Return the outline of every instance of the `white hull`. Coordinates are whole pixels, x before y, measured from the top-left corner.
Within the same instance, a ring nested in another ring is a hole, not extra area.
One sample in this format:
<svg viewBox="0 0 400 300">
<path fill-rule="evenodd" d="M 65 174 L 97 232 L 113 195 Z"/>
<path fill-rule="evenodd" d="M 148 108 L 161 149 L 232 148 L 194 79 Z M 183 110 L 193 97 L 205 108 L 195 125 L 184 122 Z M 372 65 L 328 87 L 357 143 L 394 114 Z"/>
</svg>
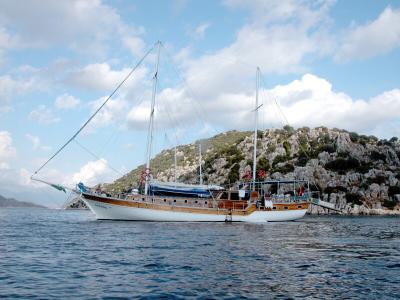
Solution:
<svg viewBox="0 0 400 300">
<path fill-rule="evenodd" d="M 146 208 L 130 207 L 112 204 L 86 199 L 82 197 L 82 199 L 96 216 L 97 219 L 108 220 L 150 221 L 165 221 L 188 222 L 223 222 L 227 219 L 227 215 L 223 213 L 219 214 L 215 213 L 204 213 L 169 211 Z M 298 210 L 275 211 L 270 211 L 258 210 L 248 215 L 232 215 L 232 222 L 257 222 L 284 221 L 289 221 L 302 218 L 306 213 L 307 209 L 296 209 Z"/>
</svg>

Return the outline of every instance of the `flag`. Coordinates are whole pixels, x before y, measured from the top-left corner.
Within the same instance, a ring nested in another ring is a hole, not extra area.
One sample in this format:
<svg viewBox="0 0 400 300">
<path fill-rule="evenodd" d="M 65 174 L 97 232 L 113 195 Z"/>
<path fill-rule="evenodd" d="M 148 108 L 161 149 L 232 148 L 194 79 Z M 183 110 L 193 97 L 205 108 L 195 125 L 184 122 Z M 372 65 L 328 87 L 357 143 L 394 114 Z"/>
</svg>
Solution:
<svg viewBox="0 0 400 300">
<path fill-rule="evenodd" d="M 65 187 L 64 187 L 60 185 L 54 184 L 50 184 L 50 186 L 60 191 L 64 191 L 62 192 L 66 193 L 66 191 Z"/>
</svg>

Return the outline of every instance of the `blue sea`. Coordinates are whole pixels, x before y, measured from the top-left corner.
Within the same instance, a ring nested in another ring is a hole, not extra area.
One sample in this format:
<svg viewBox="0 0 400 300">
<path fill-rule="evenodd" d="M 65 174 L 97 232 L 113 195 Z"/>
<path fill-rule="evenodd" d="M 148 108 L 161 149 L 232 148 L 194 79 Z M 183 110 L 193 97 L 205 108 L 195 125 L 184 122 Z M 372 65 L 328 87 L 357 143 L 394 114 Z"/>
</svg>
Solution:
<svg viewBox="0 0 400 300">
<path fill-rule="evenodd" d="M 92 213 L 88 211 L 74 211 L 23 208 L 19 209 L 0 209 L 0 298 L 21 299 L 244 299 L 396 299 L 400 299 L 400 217 L 307 217 L 299 221 L 261 224 L 227 223 L 169 223 L 96 221 Z"/>
</svg>

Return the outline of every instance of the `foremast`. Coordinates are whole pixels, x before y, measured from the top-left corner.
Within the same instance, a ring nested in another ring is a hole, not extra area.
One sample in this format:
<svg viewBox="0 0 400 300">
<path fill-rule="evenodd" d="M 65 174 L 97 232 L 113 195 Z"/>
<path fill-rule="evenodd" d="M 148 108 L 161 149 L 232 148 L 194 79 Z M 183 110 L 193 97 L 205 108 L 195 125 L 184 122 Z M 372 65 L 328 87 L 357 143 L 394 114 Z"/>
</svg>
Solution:
<svg viewBox="0 0 400 300">
<path fill-rule="evenodd" d="M 253 158 L 253 190 L 255 190 L 256 174 L 256 169 L 257 161 L 256 163 L 257 155 L 257 142 L 258 122 L 258 111 L 259 107 L 258 102 L 259 90 L 260 72 L 261 72 L 259 67 L 257 67 L 256 72 L 256 94 L 254 114 L 254 137 Z"/>
<path fill-rule="evenodd" d="M 160 57 L 161 43 L 159 40 L 157 43 L 158 48 L 157 55 L 157 59 L 155 67 L 154 75 L 153 80 L 153 85 L 151 103 L 150 115 L 150 119 L 148 128 L 147 147 L 146 155 L 147 157 L 145 175 L 146 173 L 145 182 L 145 187 L 144 194 L 147 195 L 148 193 L 150 177 L 151 176 L 150 171 L 150 164 L 152 145 L 153 136 L 154 116 L 155 99 L 157 90 L 158 73 L 159 63 Z"/>
</svg>

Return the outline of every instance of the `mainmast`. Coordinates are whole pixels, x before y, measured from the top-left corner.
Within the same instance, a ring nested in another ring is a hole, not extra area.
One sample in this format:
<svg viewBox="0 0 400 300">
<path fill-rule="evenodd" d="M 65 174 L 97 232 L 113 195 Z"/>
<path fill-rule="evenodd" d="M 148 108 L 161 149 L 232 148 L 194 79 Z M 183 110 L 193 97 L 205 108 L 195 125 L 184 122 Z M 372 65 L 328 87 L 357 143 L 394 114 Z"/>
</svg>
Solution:
<svg viewBox="0 0 400 300">
<path fill-rule="evenodd" d="M 199 142 L 199 182 L 201 186 L 203 184 L 202 171 L 202 157 L 201 142 Z"/>
<path fill-rule="evenodd" d="M 261 68 L 257 67 L 256 74 L 256 97 L 254 115 L 255 113 L 254 120 L 254 138 L 253 165 L 253 190 L 255 190 L 256 174 L 256 167 L 257 149 L 257 141 L 258 121 L 258 108 L 259 108 L 258 104 L 258 100 L 260 73 L 260 69 Z"/>
<path fill-rule="evenodd" d="M 157 61 L 155 66 L 155 70 L 153 80 L 153 86 L 151 103 L 150 118 L 148 130 L 147 145 L 147 155 L 146 168 L 145 189 L 144 194 L 147 195 L 148 193 L 149 184 L 150 178 L 150 166 L 151 152 L 153 136 L 154 111 L 155 102 L 155 98 L 157 89 L 158 71 L 160 55 L 161 43 L 162 42 L 158 41 L 158 46 Z"/>
</svg>

